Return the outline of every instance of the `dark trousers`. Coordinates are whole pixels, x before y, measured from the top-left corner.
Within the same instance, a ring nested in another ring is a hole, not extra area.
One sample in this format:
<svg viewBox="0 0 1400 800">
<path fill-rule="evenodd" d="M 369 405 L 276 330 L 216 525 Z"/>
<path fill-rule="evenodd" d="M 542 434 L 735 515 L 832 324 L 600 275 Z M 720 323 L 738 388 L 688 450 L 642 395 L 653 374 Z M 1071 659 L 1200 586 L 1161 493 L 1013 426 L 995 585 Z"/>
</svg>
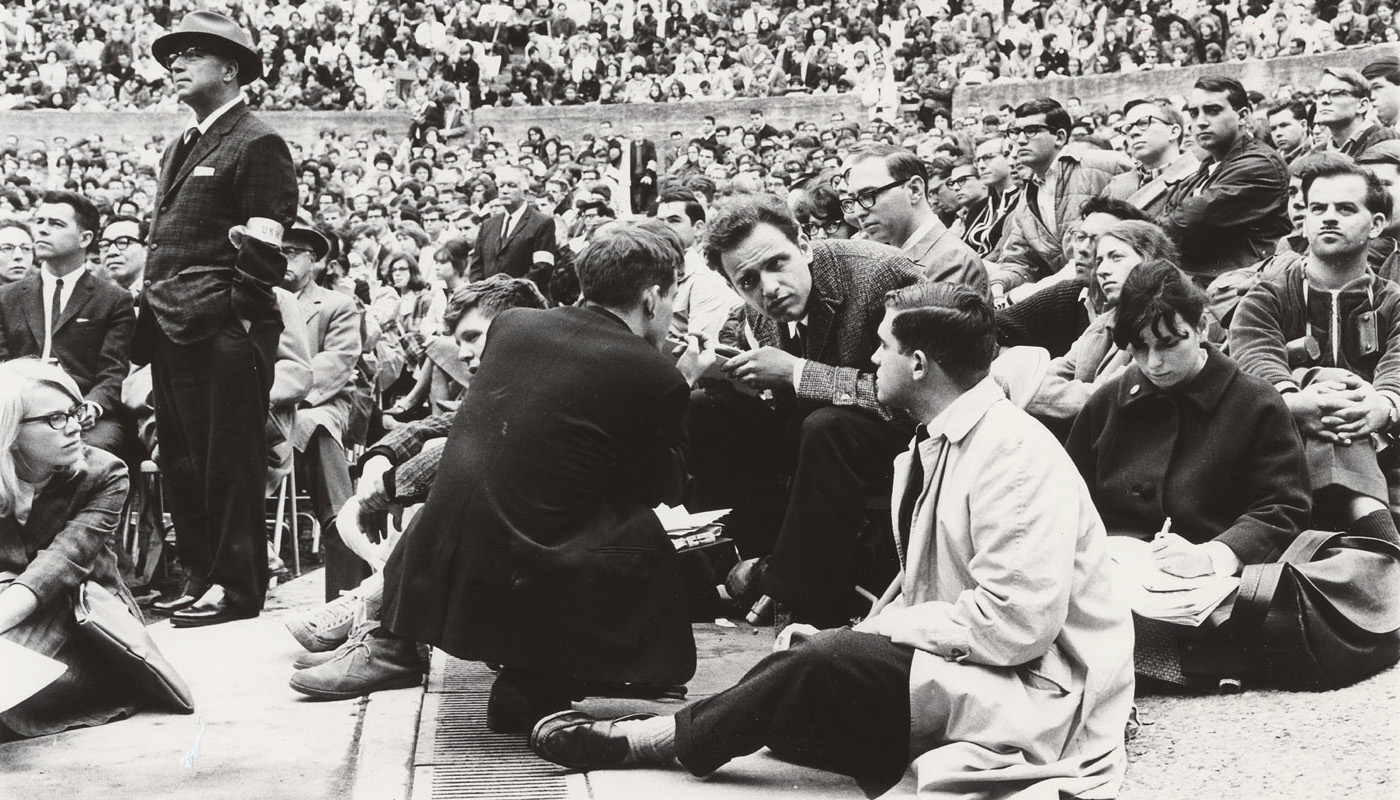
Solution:
<svg viewBox="0 0 1400 800">
<path fill-rule="evenodd" d="M 873 796 L 898 784 L 909 762 L 910 725 L 909 680 L 914 649 L 893 643 L 888 637 L 842 629 L 827 630 L 788 650 L 768 655 L 731 688 L 682 708 L 676 715 L 677 753 L 680 763 L 695 776 L 708 775 L 732 759 L 769 747 L 779 757 L 807 766 L 852 776 Z"/>
<path fill-rule="evenodd" d="M 187 346 L 174 343 L 158 330 L 154 336 L 152 377 L 165 503 L 175 523 L 178 555 L 187 573 L 186 592 L 198 596 L 214 583 L 223 586 L 234 603 L 261 608 L 268 580 L 265 486 L 268 460 L 265 428 L 280 322 L 258 322 L 246 333 L 238 320 L 232 318 L 226 327 L 210 338 Z"/>
<path fill-rule="evenodd" d="M 343 592 L 354 588 L 372 573 L 369 566 L 349 549 L 330 526 L 339 510 L 354 494 L 344 448 L 325 427 L 318 427 L 311 435 L 304 452 L 300 454 L 314 513 L 323 531 L 322 541 L 325 551 L 325 595 L 327 601 L 336 599 Z"/>
<path fill-rule="evenodd" d="M 771 553 L 763 581 L 763 591 L 790 607 L 795 617 L 831 628 L 848 618 L 854 595 L 856 541 L 868 497 L 874 492 L 888 493 L 894 457 L 906 447 L 912 432 L 855 408 L 824 406 L 804 415 L 792 403 L 775 411 L 755 399 L 735 394 L 716 398 L 697 391 L 692 394 L 690 433 L 695 508 L 735 508 L 726 524 L 746 557 Z M 775 476 L 791 473 L 791 488 L 785 498 Z"/>
<path fill-rule="evenodd" d="M 83 432 L 82 437 L 85 444 L 105 451 L 125 460 L 130 456 L 132 437 L 121 416 L 123 412 L 119 411 L 109 412 L 95 422 L 91 428 Z"/>
</svg>

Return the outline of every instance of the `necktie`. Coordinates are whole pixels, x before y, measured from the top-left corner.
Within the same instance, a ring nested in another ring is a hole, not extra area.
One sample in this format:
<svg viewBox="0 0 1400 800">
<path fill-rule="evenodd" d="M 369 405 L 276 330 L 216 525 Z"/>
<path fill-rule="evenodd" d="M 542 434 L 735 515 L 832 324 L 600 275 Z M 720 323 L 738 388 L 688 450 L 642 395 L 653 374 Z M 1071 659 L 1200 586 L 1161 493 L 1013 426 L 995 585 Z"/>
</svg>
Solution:
<svg viewBox="0 0 1400 800">
<path fill-rule="evenodd" d="M 511 216 L 508 212 L 503 221 L 501 240 L 501 247 L 504 248 L 508 241 L 510 232 Z"/>
<path fill-rule="evenodd" d="M 897 532 L 900 538 L 902 551 L 907 549 L 912 523 L 913 509 L 924 487 L 925 479 L 923 464 L 919 450 L 921 444 L 930 437 L 926 429 L 922 424 L 917 426 L 915 438 L 911 452 L 910 472 L 900 503 L 898 517 L 899 528 Z"/>
<path fill-rule="evenodd" d="M 193 128 L 186 132 L 172 157 L 171 170 L 171 175 L 178 175 L 200 137 L 200 132 L 198 128 Z"/>
<path fill-rule="evenodd" d="M 43 358 L 48 359 L 51 353 L 53 340 L 57 329 L 62 308 L 62 295 L 64 283 L 63 278 L 56 278 L 55 285 L 52 297 L 45 339 Z"/>
<path fill-rule="evenodd" d="M 795 327 L 795 331 L 789 341 L 787 350 L 791 354 L 800 358 L 806 358 L 807 340 L 807 325 L 803 323 L 797 323 Z"/>
</svg>

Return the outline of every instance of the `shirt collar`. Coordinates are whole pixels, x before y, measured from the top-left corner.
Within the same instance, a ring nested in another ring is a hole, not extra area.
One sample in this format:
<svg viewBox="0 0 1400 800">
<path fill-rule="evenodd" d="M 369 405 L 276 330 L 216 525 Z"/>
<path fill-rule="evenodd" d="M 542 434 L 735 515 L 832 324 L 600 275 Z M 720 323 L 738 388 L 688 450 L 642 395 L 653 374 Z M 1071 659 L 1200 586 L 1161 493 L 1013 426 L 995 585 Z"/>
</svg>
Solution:
<svg viewBox="0 0 1400 800">
<path fill-rule="evenodd" d="M 903 243 L 902 248 L 906 250 L 918 242 L 925 236 L 929 234 L 940 222 L 936 214 L 932 214 L 931 218 L 913 232 L 907 240 Z"/>
<path fill-rule="evenodd" d="M 998 402 L 1008 402 L 1005 393 L 991 376 L 987 376 L 976 385 L 958 397 L 933 419 L 925 425 L 932 441 L 942 437 L 953 443 L 961 441 L 978 424 L 989 409 Z"/>
<path fill-rule="evenodd" d="M 1207 359 L 1201 371 L 1184 386 L 1178 386 L 1168 390 L 1161 390 L 1145 378 L 1134 362 L 1124 373 L 1119 386 L 1119 404 L 1123 406 L 1139 402 L 1150 397 L 1168 396 L 1189 402 L 1205 413 L 1210 413 L 1217 406 L 1239 370 L 1212 345 L 1206 343 Z"/>
<path fill-rule="evenodd" d="M 63 276 L 65 289 L 75 286 L 77 282 L 87 270 L 85 265 Z M 55 285 L 58 277 L 49 272 L 45 267 L 39 271 L 43 284 L 46 288 Z"/>
<path fill-rule="evenodd" d="M 244 101 L 243 93 L 240 91 L 236 97 L 232 100 L 210 113 L 202 122 L 192 115 L 185 132 L 187 135 L 190 130 L 197 129 L 201 136 L 205 135 L 219 119 L 238 104 Z"/>
</svg>

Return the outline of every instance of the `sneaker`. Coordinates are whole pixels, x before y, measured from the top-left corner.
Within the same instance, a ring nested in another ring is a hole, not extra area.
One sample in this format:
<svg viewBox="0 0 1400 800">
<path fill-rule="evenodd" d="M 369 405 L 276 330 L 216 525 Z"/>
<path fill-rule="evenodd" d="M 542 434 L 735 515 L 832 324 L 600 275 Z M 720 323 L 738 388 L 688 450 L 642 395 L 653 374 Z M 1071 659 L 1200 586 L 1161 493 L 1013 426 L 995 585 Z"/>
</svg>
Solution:
<svg viewBox="0 0 1400 800">
<path fill-rule="evenodd" d="M 382 584 L 378 584 L 367 591 L 356 590 L 348 592 L 335 600 L 302 612 L 284 617 L 285 626 L 301 646 L 312 653 L 331 651 L 345 643 L 357 619 L 376 616 L 382 593 Z"/>
<path fill-rule="evenodd" d="M 312 698 L 324 700 L 350 699 L 383 690 L 418 687 L 422 684 L 426 663 L 417 643 L 407 639 L 375 637 L 371 635 L 337 650 L 332 659 L 323 664 L 298 671 L 289 680 L 291 688 Z"/>
</svg>

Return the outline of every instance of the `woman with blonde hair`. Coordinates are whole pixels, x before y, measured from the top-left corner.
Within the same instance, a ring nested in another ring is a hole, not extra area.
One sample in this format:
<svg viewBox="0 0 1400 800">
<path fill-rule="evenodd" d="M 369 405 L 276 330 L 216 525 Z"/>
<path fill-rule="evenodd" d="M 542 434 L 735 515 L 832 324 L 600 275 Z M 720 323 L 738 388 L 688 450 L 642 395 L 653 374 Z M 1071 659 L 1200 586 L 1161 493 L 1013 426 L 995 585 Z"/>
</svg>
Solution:
<svg viewBox="0 0 1400 800">
<path fill-rule="evenodd" d="M 66 664 L 67 672 L 35 695 L 0 714 L 0 740 L 51 734 L 71 728 L 98 725 L 130 716 L 137 707 L 138 691 L 134 684 L 119 679 L 90 642 L 76 634 L 75 603 L 79 585 L 93 580 L 121 600 L 138 620 L 140 612 L 120 576 L 112 543 L 129 485 L 124 462 L 101 450 L 84 446 L 81 439 L 82 397 L 75 382 L 59 367 L 30 357 L 0 364 L 0 637 Z"/>
</svg>

